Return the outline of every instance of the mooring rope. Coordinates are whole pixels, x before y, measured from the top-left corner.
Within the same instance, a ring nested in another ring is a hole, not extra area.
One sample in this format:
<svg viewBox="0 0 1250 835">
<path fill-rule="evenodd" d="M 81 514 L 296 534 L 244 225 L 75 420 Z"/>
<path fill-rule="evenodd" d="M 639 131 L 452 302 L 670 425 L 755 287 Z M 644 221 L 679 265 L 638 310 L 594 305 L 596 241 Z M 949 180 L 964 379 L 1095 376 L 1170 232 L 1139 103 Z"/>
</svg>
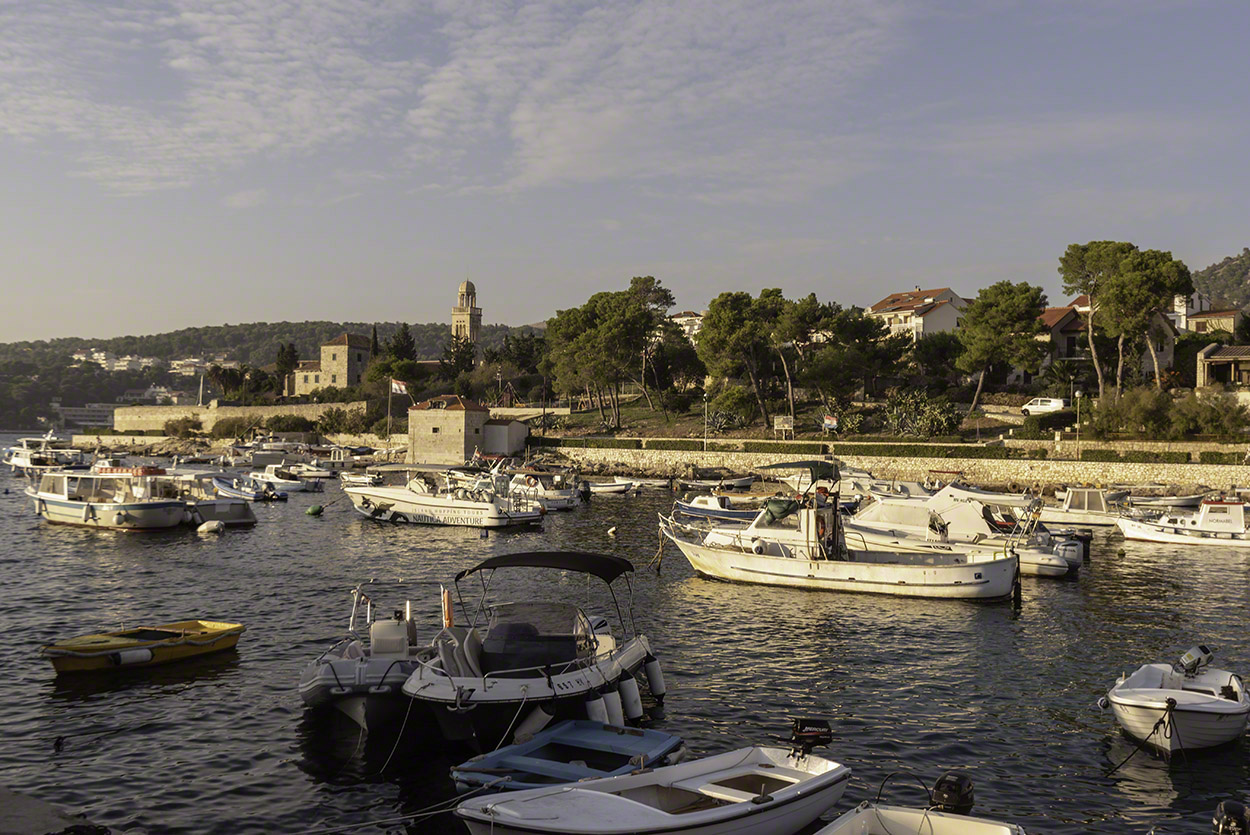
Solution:
<svg viewBox="0 0 1250 835">
<path fill-rule="evenodd" d="M 1172 714 L 1176 704 L 1174 699 L 1168 698 L 1165 703 L 1164 713 L 1156 723 L 1149 734 L 1143 738 L 1128 756 L 1103 776 L 1109 777 L 1117 771 L 1143 748 L 1154 734 L 1158 732 Z M 1172 723 L 1164 734 L 1170 734 L 1176 723 Z M 1179 743 L 1180 738 L 1178 733 L 1177 738 Z"/>
</svg>

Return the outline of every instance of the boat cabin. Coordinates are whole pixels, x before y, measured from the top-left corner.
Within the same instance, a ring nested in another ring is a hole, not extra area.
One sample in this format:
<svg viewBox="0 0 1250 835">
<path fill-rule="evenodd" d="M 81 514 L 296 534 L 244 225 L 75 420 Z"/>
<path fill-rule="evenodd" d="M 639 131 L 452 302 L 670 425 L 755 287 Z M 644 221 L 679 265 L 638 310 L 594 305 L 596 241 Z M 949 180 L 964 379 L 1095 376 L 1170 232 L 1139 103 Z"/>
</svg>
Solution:
<svg viewBox="0 0 1250 835">
<path fill-rule="evenodd" d="M 1088 512 L 1095 513 L 1110 513 L 1114 510 L 1110 508 L 1105 490 L 1093 488 L 1069 488 L 1064 498 L 1062 508 L 1066 511 Z"/>
<path fill-rule="evenodd" d="M 45 473 L 41 478 L 37 493 L 70 501 L 116 504 L 155 500 L 179 498 L 177 489 L 171 481 L 158 478 L 166 473 L 163 469 L 152 467 L 136 467 L 132 468 L 105 468 L 97 472 L 57 472 Z"/>
<path fill-rule="evenodd" d="M 1220 500 L 1203 500 L 1196 514 L 1176 514 L 1166 516 L 1158 520 L 1159 524 L 1198 531 L 1214 533 L 1246 533 L 1245 502 Z"/>
</svg>

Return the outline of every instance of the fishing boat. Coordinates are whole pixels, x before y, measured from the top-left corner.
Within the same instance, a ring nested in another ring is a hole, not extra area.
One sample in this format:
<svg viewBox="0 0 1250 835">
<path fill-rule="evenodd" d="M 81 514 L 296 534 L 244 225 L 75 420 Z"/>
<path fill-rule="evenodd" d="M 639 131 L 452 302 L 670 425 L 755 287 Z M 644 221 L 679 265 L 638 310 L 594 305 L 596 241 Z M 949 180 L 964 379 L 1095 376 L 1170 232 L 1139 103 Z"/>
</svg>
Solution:
<svg viewBox="0 0 1250 835">
<path fill-rule="evenodd" d="M 1221 500 L 1203 501 L 1195 514 L 1167 513 L 1157 518 L 1121 517 L 1116 519 L 1116 524 L 1126 539 L 1162 543 L 1245 548 L 1250 547 L 1250 531 L 1245 514 L 1246 504 L 1240 501 Z"/>
<path fill-rule="evenodd" d="M 699 528 L 659 515 L 660 533 L 677 546 L 697 573 L 715 579 L 826 590 L 877 593 L 928 598 L 997 599 L 1010 595 L 1020 565 L 1017 555 L 943 552 L 922 553 L 876 548 L 856 539 L 859 549 L 850 547 L 834 502 L 809 494 L 797 500 L 778 498 L 768 500 L 755 520 L 745 527 L 733 525 Z"/>
<path fill-rule="evenodd" d="M 625 774 L 640 769 L 649 769 L 678 763 L 686 758 L 686 747 L 680 737 L 657 730 L 617 726 L 591 720 L 566 720 L 538 732 L 525 741 L 502 747 L 490 753 L 478 755 L 451 769 L 451 776 L 458 792 L 463 793 L 477 789 L 515 791 Z"/>
<path fill-rule="evenodd" d="M 242 479 L 228 475 L 222 475 L 212 479 L 213 488 L 217 495 L 228 498 L 257 502 L 276 501 L 285 501 L 289 498 L 285 491 L 279 491 L 274 488 L 273 484 L 256 482 L 250 479 Z"/>
<path fill-rule="evenodd" d="M 55 438 L 50 430 L 46 435 L 36 438 L 19 438 L 16 444 L 6 449 L 3 464 L 9 466 L 12 472 L 35 480 L 44 473 L 55 470 L 73 470 L 90 469 L 90 464 L 82 451 L 70 448 L 70 441 Z"/>
<path fill-rule="evenodd" d="M 1109 704 L 1120 726 L 1128 736 L 1150 746 L 1165 756 L 1178 751 L 1212 747 L 1234 741 L 1245 733 L 1250 712 L 1250 699 L 1240 676 L 1230 672 L 1208 667 L 1214 654 L 1205 646 L 1199 645 L 1188 650 L 1177 664 L 1146 664 L 1130 675 L 1123 675 L 1100 704 Z"/>
<path fill-rule="evenodd" d="M 108 467 L 96 472 L 76 471 L 53 471 L 44 473 L 37 484 L 24 491 L 34 502 L 36 512 L 50 523 L 123 531 L 147 531 L 170 528 L 192 520 L 185 501 L 168 481 L 159 479 L 166 474 L 162 468 L 140 466 L 136 467 Z"/>
<path fill-rule="evenodd" d="M 594 495 L 620 495 L 638 491 L 639 487 L 635 482 L 629 481 L 614 481 L 607 482 L 588 482 L 589 491 Z"/>
<path fill-rule="evenodd" d="M 1064 492 L 1062 502 L 1058 507 L 1047 505 L 1042 508 L 1040 516 L 1041 521 L 1049 524 L 1076 525 L 1113 526 L 1122 513 L 1122 507 L 1108 495 L 1109 491 L 1099 488 L 1070 488 Z"/>
<path fill-rule="evenodd" d="M 634 630 L 632 610 L 631 562 L 618 557 L 584 552 L 542 551 L 498 555 L 456 575 L 455 584 L 466 626 L 455 626 L 449 594 L 444 599 L 444 628 L 432 641 L 438 658 L 421 662 L 403 686 L 403 692 L 431 708 L 445 739 L 489 750 L 537 731 L 553 720 L 587 718 L 618 726 L 644 717 L 640 680 L 661 707 L 665 692 L 662 672 L 646 637 Z M 615 631 L 604 616 L 589 617 L 579 606 L 566 602 L 537 600 L 534 583 L 525 584 L 522 600 L 491 603 L 490 591 L 498 570 L 517 569 L 532 580 L 537 569 L 552 569 L 601 579 L 617 613 Z M 469 578 L 481 580 L 481 596 L 471 616 L 465 606 L 461 584 Z M 629 593 L 623 608 L 613 583 L 623 576 Z"/>
<path fill-rule="evenodd" d="M 311 708 L 330 706 L 344 713 L 365 730 L 376 729 L 403 719 L 410 708 L 409 700 L 400 692 L 403 683 L 416 667 L 419 657 L 435 658 L 433 648 L 419 645 L 410 601 L 390 614 L 372 599 L 377 581 L 356 585 L 352 592 L 352 607 L 348 622 L 348 635 L 322 653 L 301 672 L 298 690 L 303 702 Z M 430 722 L 428 715 L 423 710 L 419 722 Z M 364 636 L 358 633 L 358 627 L 365 632 Z"/>
<path fill-rule="evenodd" d="M 1197 509 L 1202 503 L 1206 495 L 1205 493 L 1180 496 L 1143 496 L 1131 495 L 1127 498 L 1127 502 L 1131 507 L 1164 510 L 1187 509 Z"/>
<path fill-rule="evenodd" d="M 358 512 L 372 519 L 388 522 L 493 528 L 539 524 L 546 511 L 541 500 L 521 494 L 512 494 L 509 489 L 510 480 L 505 474 L 484 478 L 465 486 L 454 486 L 442 475 L 443 483 L 439 485 L 440 472 L 419 472 L 402 485 L 348 486 L 343 489 Z"/>
<path fill-rule="evenodd" d="M 1106 489 L 1100 488 L 1104 499 L 1107 504 L 1123 504 L 1128 503 L 1131 499 L 1130 490 L 1126 489 Z M 1070 488 L 1059 487 L 1054 492 L 1054 499 L 1061 504 L 1065 503 Z"/>
<path fill-rule="evenodd" d="M 80 636 L 43 647 L 40 653 L 53 664 L 57 673 L 98 671 L 117 668 L 148 667 L 234 648 L 246 628 L 241 624 L 202 620 L 188 620 L 112 632 Z"/>
<path fill-rule="evenodd" d="M 582 835 L 667 835 L 672 832 L 684 835 L 769 835 L 798 832 L 839 801 L 852 775 L 849 767 L 798 748 L 752 746 L 677 764 L 628 774 L 461 801 L 454 811 L 474 835 L 532 835 L 536 833 L 578 833 Z"/>
<path fill-rule="evenodd" d="M 563 510 L 571 510 L 583 504 L 582 495 L 565 473 L 525 468 L 507 470 L 506 474 L 510 476 L 509 491 L 510 495 L 522 495 L 539 500 L 548 511 Z"/>
<path fill-rule="evenodd" d="M 969 815 L 974 805 L 973 783 L 967 775 L 957 772 L 949 772 L 941 776 L 930 793 L 931 805 L 921 808 L 912 808 L 881 804 L 880 800 L 863 802 L 818 831 L 814 835 L 900 835 L 904 833 L 922 833 L 926 835 L 1025 835 L 1025 831 L 1019 826 Z"/>
<path fill-rule="evenodd" d="M 263 485 L 272 485 L 275 490 L 282 490 L 288 492 L 319 492 L 324 488 L 319 480 L 302 478 L 292 471 L 288 464 L 266 464 L 264 471 L 255 471 L 248 474 L 250 480 Z"/>
</svg>

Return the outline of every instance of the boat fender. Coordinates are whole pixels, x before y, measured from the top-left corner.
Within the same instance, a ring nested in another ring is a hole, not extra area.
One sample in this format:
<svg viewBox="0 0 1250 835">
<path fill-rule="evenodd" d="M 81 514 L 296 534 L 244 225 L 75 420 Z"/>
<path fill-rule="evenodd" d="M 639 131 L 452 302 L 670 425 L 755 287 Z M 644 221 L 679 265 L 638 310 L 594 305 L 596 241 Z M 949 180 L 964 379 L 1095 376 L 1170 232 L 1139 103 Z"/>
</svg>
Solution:
<svg viewBox="0 0 1250 835">
<path fill-rule="evenodd" d="M 660 663 L 654 655 L 648 655 L 644 662 L 644 669 L 650 692 L 658 704 L 662 704 L 666 693 L 666 687 Z"/>
<path fill-rule="evenodd" d="M 224 532 L 226 526 L 221 520 L 213 520 L 211 521 L 205 522 L 197 528 L 197 533 L 219 533 Z"/>
<path fill-rule="evenodd" d="M 620 695 L 624 714 L 629 721 L 634 722 L 640 719 L 644 714 L 637 681 L 627 669 L 622 674 L 618 684 L 618 691 Z"/>
<path fill-rule="evenodd" d="M 602 695 L 608 715 L 608 724 L 619 726 L 625 725 L 620 694 L 616 688 L 609 686 L 603 690 Z"/>
<path fill-rule="evenodd" d="M 146 663 L 152 661 L 153 657 L 153 653 L 149 648 L 124 650 L 110 654 L 108 659 L 116 666 L 123 666 Z"/>
<path fill-rule="evenodd" d="M 529 741 L 537 733 L 547 726 L 554 717 L 554 713 L 546 704 L 538 704 L 518 725 L 512 739 L 513 744 L 517 744 Z"/>
<path fill-rule="evenodd" d="M 1008 492 L 1015 493 L 1023 492 L 1021 486 L 1016 482 L 1013 481 L 1008 484 Z"/>
<path fill-rule="evenodd" d="M 194 517 L 190 510 L 184 510 L 182 520 L 184 524 L 190 524 Z"/>
<path fill-rule="evenodd" d="M 586 698 L 585 707 L 587 716 L 590 720 L 604 724 L 608 724 L 608 716 L 605 703 L 603 697 L 596 693 L 592 693 Z"/>
<path fill-rule="evenodd" d="M 371 500 L 367 497 L 363 497 L 361 500 L 361 507 L 365 509 L 371 508 L 372 504 Z"/>
<path fill-rule="evenodd" d="M 125 512 L 119 512 L 114 515 L 113 521 L 115 526 L 119 526 L 123 525 L 126 520 L 126 516 Z"/>
<path fill-rule="evenodd" d="M 751 549 L 754 554 L 761 555 L 765 553 L 766 547 L 763 541 L 759 538 L 752 540 Z"/>
</svg>

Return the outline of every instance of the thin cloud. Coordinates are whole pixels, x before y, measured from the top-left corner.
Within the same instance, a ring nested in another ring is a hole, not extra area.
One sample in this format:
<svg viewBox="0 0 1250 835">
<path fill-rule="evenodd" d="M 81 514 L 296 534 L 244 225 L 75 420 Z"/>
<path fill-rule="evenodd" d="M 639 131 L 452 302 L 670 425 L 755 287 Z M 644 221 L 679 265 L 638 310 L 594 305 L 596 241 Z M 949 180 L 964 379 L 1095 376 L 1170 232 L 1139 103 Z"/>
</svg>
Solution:
<svg viewBox="0 0 1250 835">
<path fill-rule="evenodd" d="M 239 191 L 224 197 L 221 204 L 229 208 L 240 209 L 252 208 L 265 203 L 269 195 L 265 188 Z"/>
</svg>

